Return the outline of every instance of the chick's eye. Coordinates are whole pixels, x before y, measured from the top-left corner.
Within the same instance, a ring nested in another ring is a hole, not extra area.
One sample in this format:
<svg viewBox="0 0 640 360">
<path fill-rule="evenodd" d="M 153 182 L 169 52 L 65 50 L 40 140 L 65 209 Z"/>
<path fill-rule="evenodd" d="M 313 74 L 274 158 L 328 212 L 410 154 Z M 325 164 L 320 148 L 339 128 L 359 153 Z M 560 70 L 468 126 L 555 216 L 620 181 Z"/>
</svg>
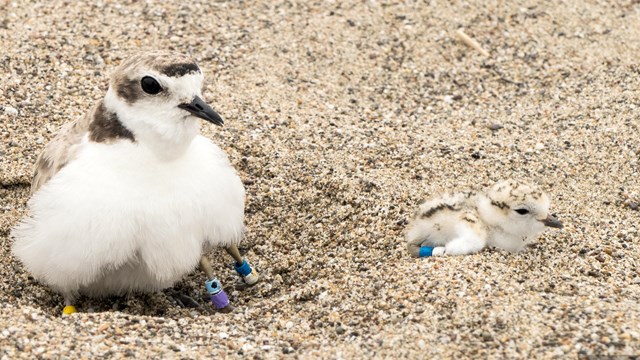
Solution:
<svg viewBox="0 0 640 360">
<path fill-rule="evenodd" d="M 144 92 L 153 95 L 158 94 L 162 89 L 162 88 L 158 82 L 154 78 L 147 76 L 146 76 L 141 79 L 141 86 Z"/>
<path fill-rule="evenodd" d="M 529 210 L 525 209 L 515 209 L 516 212 L 521 215 L 525 215 L 529 213 Z"/>
</svg>

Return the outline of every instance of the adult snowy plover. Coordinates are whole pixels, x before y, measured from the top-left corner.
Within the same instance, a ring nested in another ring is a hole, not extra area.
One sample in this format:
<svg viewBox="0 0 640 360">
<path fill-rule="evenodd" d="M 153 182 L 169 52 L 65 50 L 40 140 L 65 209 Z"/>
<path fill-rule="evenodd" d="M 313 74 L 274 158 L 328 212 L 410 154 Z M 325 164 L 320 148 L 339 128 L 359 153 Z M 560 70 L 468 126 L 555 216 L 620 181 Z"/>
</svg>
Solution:
<svg viewBox="0 0 640 360">
<path fill-rule="evenodd" d="M 36 278 L 62 294 L 65 300 L 64 314 L 76 311 L 72 304 L 78 294 L 96 296 L 137 292 L 152 292 L 167 288 L 200 265 L 207 274 L 206 287 L 216 308 L 229 310 L 227 298 L 203 253 L 213 246 L 223 246 L 234 259 L 236 270 L 250 286 L 258 280 L 258 275 L 241 256 L 237 248 L 244 232 L 244 187 L 224 152 L 209 140 L 199 134 L 199 118 L 221 126 L 224 120 L 201 98 L 203 75 L 197 64 L 187 56 L 168 52 L 151 52 L 134 56 L 122 63 L 112 75 L 107 93 L 84 117 L 63 127 L 38 158 L 32 184 L 32 197 L 28 203 L 30 214 L 13 229 L 13 252 Z"/>
<path fill-rule="evenodd" d="M 486 194 L 472 191 L 448 194 L 425 201 L 420 206 L 406 234 L 407 248 L 410 254 L 415 257 L 450 255 L 463 255 L 477 252 L 488 246 L 494 246 L 513 252 L 522 251 L 525 246 L 534 242 L 545 227 L 562 228 L 562 223 L 549 213 L 550 199 L 537 186 L 512 180 L 505 180 L 497 183 L 490 188 Z"/>
</svg>

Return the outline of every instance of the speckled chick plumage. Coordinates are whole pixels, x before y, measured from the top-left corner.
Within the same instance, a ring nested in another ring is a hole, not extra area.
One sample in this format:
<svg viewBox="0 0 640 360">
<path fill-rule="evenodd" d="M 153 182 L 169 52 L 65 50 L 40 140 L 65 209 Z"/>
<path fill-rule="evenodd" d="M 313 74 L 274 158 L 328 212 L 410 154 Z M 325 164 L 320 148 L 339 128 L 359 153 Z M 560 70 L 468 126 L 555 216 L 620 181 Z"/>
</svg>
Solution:
<svg viewBox="0 0 640 360">
<path fill-rule="evenodd" d="M 209 140 L 199 134 L 200 117 L 219 124 L 223 121 L 201 99 L 203 74 L 195 62 L 184 55 L 166 52 L 154 52 L 136 55 L 122 63 L 112 75 L 108 92 L 82 119 L 66 125 L 46 147 L 37 162 L 28 214 L 13 230 L 13 252 L 36 278 L 71 300 L 78 292 L 94 296 L 128 293 L 134 291 L 155 291 L 168 287 L 196 268 L 204 251 L 209 247 L 237 244 L 243 235 L 244 191 L 243 185 L 224 152 Z M 152 87 L 142 88 L 144 81 L 151 83 Z"/>
<path fill-rule="evenodd" d="M 433 247 L 433 255 L 463 255 L 477 252 L 488 246 L 493 246 L 513 252 L 518 252 L 534 242 L 546 227 L 562 227 L 561 223 L 549 213 L 550 199 L 537 185 L 511 180 L 505 180 L 497 183 L 485 192 L 468 191 L 457 193 L 448 193 L 428 200 L 421 203 L 406 233 L 407 249 L 414 258 L 420 256 L 420 248 L 424 246 Z"/>
</svg>

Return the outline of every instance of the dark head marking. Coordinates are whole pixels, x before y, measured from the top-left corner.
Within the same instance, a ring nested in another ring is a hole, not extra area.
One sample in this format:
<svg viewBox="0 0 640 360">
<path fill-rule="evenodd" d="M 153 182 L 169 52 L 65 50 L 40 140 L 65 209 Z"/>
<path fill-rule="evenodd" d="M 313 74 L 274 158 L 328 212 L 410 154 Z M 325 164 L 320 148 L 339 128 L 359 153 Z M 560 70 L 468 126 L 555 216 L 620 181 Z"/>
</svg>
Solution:
<svg viewBox="0 0 640 360">
<path fill-rule="evenodd" d="M 505 202 L 500 202 L 493 200 L 491 200 L 491 205 L 495 206 L 503 210 L 506 209 L 510 208 L 509 207 Z"/>
<path fill-rule="evenodd" d="M 154 95 L 145 94 L 141 86 L 141 79 L 147 76 L 155 77 L 152 74 L 159 73 L 171 77 L 180 77 L 188 74 L 201 72 L 194 60 L 187 56 L 179 53 L 163 51 L 157 51 L 137 54 L 123 61 L 114 72 L 111 78 L 110 85 L 112 89 L 116 91 L 118 97 L 122 99 L 129 104 L 132 104 L 143 98 Z M 162 92 L 154 96 L 162 96 Z"/>
<path fill-rule="evenodd" d="M 127 139 L 135 143 L 135 139 L 133 133 L 122 124 L 115 113 L 107 111 L 104 102 L 100 102 L 94 111 L 92 120 L 89 126 L 89 140 L 100 143 L 111 143 L 119 139 Z"/>
<path fill-rule="evenodd" d="M 127 76 L 117 77 L 116 84 L 116 91 L 119 97 L 127 102 L 128 104 L 132 104 L 144 96 L 144 94 L 140 85 L 139 81 L 133 79 L 129 79 L 125 77 Z"/>
<path fill-rule="evenodd" d="M 200 72 L 199 66 L 192 62 L 187 63 L 179 63 L 164 65 L 164 67 L 160 68 L 160 72 L 170 77 L 180 77 L 190 73 L 196 73 Z"/>
</svg>

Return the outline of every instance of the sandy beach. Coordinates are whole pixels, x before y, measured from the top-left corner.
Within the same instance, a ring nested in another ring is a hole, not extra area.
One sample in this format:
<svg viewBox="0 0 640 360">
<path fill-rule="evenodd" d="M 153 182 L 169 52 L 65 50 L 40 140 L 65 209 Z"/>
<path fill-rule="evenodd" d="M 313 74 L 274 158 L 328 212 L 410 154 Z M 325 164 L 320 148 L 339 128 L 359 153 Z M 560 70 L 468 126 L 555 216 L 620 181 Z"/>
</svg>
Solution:
<svg viewBox="0 0 640 360">
<path fill-rule="evenodd" d="M 65 1 L 0 1 L 0 359 L 31 358 L 304 358 L 343 359 L 372 358 L 570 358 L 612 355 L 640 355 L 640 13 L 638 1 L 338 1 L 316 2 L 264 1 L 89 1 L 75 5 Z M 233 288 L 237 277 L 222 249 L 208 254 L 236 309 L 230 315 L 178 306 L 168 293 L 175 290 L 204 298 L 204 275 L 197 270 L 163 293 L 78 301 L 78 314 L 62 317 L 63 298 L 33 279 L 11 252 L 10 229 L 26 214 L 32 170 L 36 157 L 62 124 L 79 118 L 105 95 L 111 70 L 134 52 L 155 49 L 175 50 L 194 57 L 206 75 L 204 97 L 226 120 L 223 128 L 203 123 L 201 132 L 225 150 L 245 184 L 247 236 L 241 248 L 264 277 L 261 283 L 242 291 Z M 548 230 L 534 246 L 517 255 L 491 248 L 470 256 L 412 259 L 405 248 L 404 231 L 420 200 L 447 191 L 484 188 L 505 177 L 536 182 L 550 194 L 552 211 L 565 225 L 562 230 Z M 472 48 L 455 33 L 462 29 L 482 50 Z"/>
</svg>

